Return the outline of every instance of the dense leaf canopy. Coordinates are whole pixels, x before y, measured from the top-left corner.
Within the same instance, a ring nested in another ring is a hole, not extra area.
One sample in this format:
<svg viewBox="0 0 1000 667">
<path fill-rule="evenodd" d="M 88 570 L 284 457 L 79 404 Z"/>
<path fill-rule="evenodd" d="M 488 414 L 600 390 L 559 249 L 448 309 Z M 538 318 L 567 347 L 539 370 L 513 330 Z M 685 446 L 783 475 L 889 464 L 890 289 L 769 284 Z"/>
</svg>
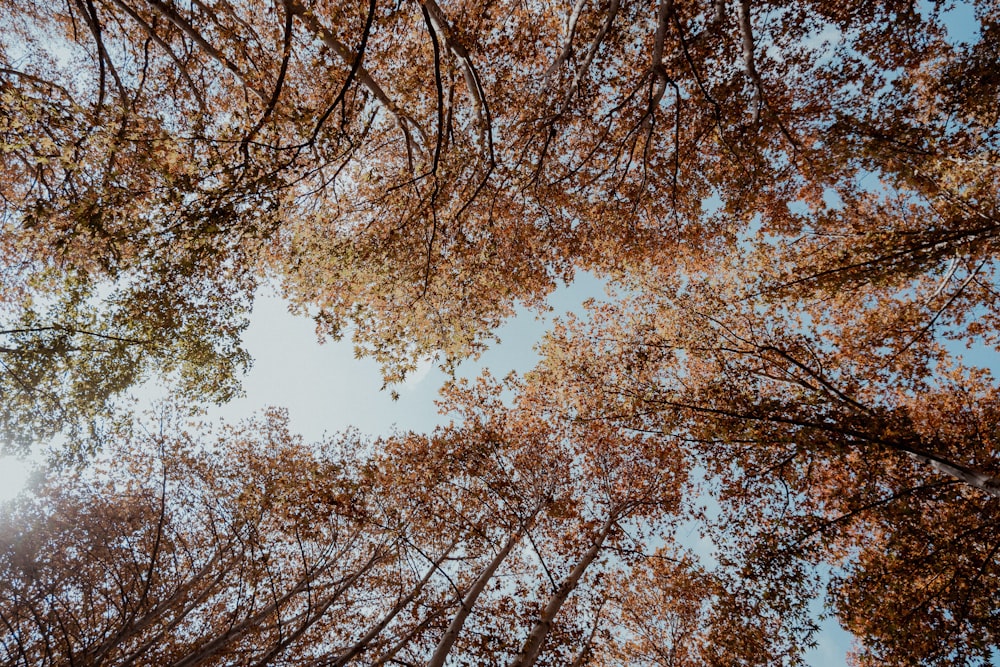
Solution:
<svg viewBox="0 0 1000 667">
<path fill-rule="evenodd" d="M 1000 6 L 993 0 L 964 2 L 703 0 L 527 2 L 477 0 L 345 3 L 304 0 L 0 0 L 0 434 L 12 452 L 53 437 L 79 458 L 103 446 L 128 465 L 53 481 L 6 520 L 1 639 L 8 664 L 596 664 L 712 665 L 796 663 L 813 635 L 807 608 L 827 570 L 827 607 L 858 639 L 858 664 L 987 665 L 1000 643 L 1000 398 L 991 369 L 1000 341 Z M 203 445 L 181 418 L 163 418 L 160 430 L 116 414 L 118 399 L 152 377 L 169 384 L 176 405 L 231 399 L 250 360 L 239 344 L 258 284 L 276 282 L 293 308 L 313 315 L 322 336 L 352 335 L 359 352 L 379 360 L 387 384 L 401 381 L 428 354 L 448 370 L 486 348 L 496 327 L 522 306 L 544 308 L 546 294 L 585 269 L 618 293 L 555 326 L 542 344 L 539 367 L 521 378 L 451 386 L 441 400 L 457 421 L 431 434 L 306 447 L 292 437 L 278 412 Z M 673 530 L 693 521 L 715 548 L 705 563 L 676 543 Z"/>
</svg>

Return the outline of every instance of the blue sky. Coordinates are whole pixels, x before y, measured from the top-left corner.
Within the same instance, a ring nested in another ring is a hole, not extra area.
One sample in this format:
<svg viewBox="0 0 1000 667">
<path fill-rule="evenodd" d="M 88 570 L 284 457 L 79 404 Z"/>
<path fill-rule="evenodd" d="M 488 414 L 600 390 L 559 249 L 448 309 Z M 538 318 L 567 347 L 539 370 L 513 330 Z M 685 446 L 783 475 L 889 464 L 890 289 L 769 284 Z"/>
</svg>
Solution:
<svg viewBox="0 0 1000 667">
<path fill-rule="evenodd" d="M 372 359 L 356 359 L 350 340 L 318 342 L 312 321 L 307 317 L 290 315 L 281 299 L 264 291 L 258 296 L 249 328 L 244 337 L 245 346 L 255 361 L 243 384 L 247 396 L 210 411 L 211 416 L 231 421 L 241 419 L 264 407 L 279 406 L 289 410 L 292 428 L 308 441 L 318 440 L 323 434 L 354 428 L 364 434 L 374 436 L 389 435 L 393 430 L 427 432 L 447 420 L 440 415 L 434 402 L 442 385 L 448 378 L 430 362 L 423 364 L 402 386 L 396 387 L 399 398 L 393 402 L 389 391 L 381 391 L 382 381 L 378 366 Z M 572 286 L 559 289 L 550 299 L 553 310 L 540 319 L 533 312 L 523 311 L 497 331 L 502 343 L 493 345 L 479 360 L 464 362 L 459 369 L 460 376 L 474 377 L 487 366 L 495 376 L 501 377 L 513 370 L 524 372 L 533 367 L 539 357 L 532 348 L 549 327 L 552 317 L 579 309 L 584 298 L 604 296 L 602 282 L 583 273 Z"/>
</svg>

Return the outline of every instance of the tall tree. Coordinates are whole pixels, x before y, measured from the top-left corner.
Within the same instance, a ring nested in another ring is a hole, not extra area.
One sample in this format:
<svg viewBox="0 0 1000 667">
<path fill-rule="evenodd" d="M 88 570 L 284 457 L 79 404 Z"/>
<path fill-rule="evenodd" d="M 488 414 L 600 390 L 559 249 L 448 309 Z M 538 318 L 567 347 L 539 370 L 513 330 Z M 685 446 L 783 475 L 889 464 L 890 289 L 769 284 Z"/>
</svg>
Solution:
<svg viewBox="0 0 1000 667">
<path fill-rule="evenodd" d="M 317 313 L 321 331 L 337 337 L 350 327 L 360 348 L 383 362 L 388 380 L 398 380 L 423 353 L 451 362 L 482 349 L 486 335 L 520 303 L 536 304 L 557 282 L 582 267 L 614 277 L 652 264 L 674 272 L 698 267 L 717 253 L 736 252 L 751 230 L 790 241 L 791 283 L 896 266 L 933 273 L 958 254 L 990 248 L 996 141 L 995 82 L 989 73 L 996 56 L 995 6 L 986 0 L 970 3 L 979 29 L 967 42 L 951 37 L 940 2 L 919 10 L 910 3 L 747 2 L 574 3 L 572 7 L 466 2 L 344 6 L 302 0 L 175 3 L 171 0 L 99 0 L 66 4 L 10 3 L 5 21 L 3 84 L 10 107 L 4 132 L 6 243 L 15 253 L 98 271 L 151 262 L 167 273 L 196 264 L 196 280 L 215 281 L 220 267 L 246 264 L 278 273 L 293 301 Z M 827 245 L 854 208 L 823 205 L 835 197 L 873 211 L 818 264 L 808 239 Z M 890 185 L 889 199 L 873 196 L 864 181 L 871 175 Z M 912 230 L 916 212 L 936 221 Z"/>
<path fill-rule="evenodd" d="M 108 546 L 88 551 L 96 589 L 54 559 L 48 580 L 25 579 L 26 563 L 9 565 L 26 616 L 11 616 L 8 647 L 23 662 L 164 646 L 164 661 L 313 659 L 321 635 L 329 665 L 357 660 L 443 663 L 457 655 L 513 663 L 653 658 L 659 641 L 627 636 L 603 653 L 592 647 L 614 615 L 629 635 L 696 618 L 707 630 L 671 651 L 709 661 L 795 659 L 809 628 L 794 621 L 811 593 L 810 565 L 832 566 L 831 602 L 862 641 L 860 662 L 987 663 L 996 640 L 998 458 L 995 381 L 984 363 L 960 359 L 956 344 L 997 351 L 998 22 L 996 0 L 965 2 L 970 34 L 957 34 L 948 3 L 730 0 L 540 4 L 465 1 L 351 5 L 303 0 L 72 0 L 64 4 L 0 1 L 1 264 L 0 429 L 14 447 L 64 431 L 73 445 L 87 447 L 117 395 L 157 370 L 179 377 L 186 399 L 230 397 L 247 359 L 237 344 L 257 281 L 268 276 L 331 337 L 352 329 L 358 349 L 380 360 L 387 382 L 398 381 L 427 353 L 448 365 L 483 349 L 493 329 L 520 304 L 538 305 L 555 284 L 586 268 L 617 285 L 623 295 L 553 332 L 540 365 L 503 404 L 504 385 L 490 381 L 446 394 L 462 421 L 427 436 L 403 435 L 376 444 L 379 454 L 332 463 L 326 491 L 297 483 L 319 463 L 289 444 L 287 464 L 236 446 L 250 473 L 175 452 L 134 466 L 137 478 L 174 466 L 202 484 L 169 516 L 166 485 L 92 504 L 70 499 L 62 510 L 73 524 L 47 524 L 58 512 L 37 510 L 38 535 L 81 544 L 110 529 Z M 598 581 L 628 549 L 686 511 L 716 537 L 720 572 L 665 568 L 667 617 L 635 621 L 641 593 L 613 595 Z M 197 599 L 191 609 L 151 602 L 160 553 L 222 568 L 212 593 L 184 575 L 169 581 L 160 600 Z M 785 645 L 774 628 L 730 645 L 711 628 L 765 602 L 796 629 Z M 680 501 L 688 471 L 703 473 L 724 517 L 715 520 Z M 247 529 L 297 544 L 277 551 L 295 565 L 273 572 Z M 702 608 L 688 589 L 698 580 L 722 587 Z M 328 491 L 351 505 L 315 521 Z M 201 620 L 224 608 L 231 623 L 201 631 Z M 197 515 L 212 539 L 186 535 Z M 110 443 L 142 446 L 112 431 Z"/>
<path fill-rule="evenodd" d="M 817 327 L 787 299 L 777 306 L 739 294 L 746 286 L 735 280 L 728 284 L 716 279 L 693 282 L 671 294 L 645 294 L 594 309 L 590 324 L 575 321 L 555 330 L 538 373 L 550 384 L 563 387 L 567 414 L 681 442 L 691 464 L 703 470 L 722 513 L 707 525 L 727 562 L 738 564 L 743 580 L 769 587 L 787 587 L 804 563 L 835 567 L 829 594 L 846 626 L 858 633 L 863 659 L 883 663 L 988 664 L 994 640 L 997 507 L 1000 452 L 994 438 L 996 383 L 988 370 L 964 365 L 933 335 L 909 345 L 874 347 L 852 327 Z M 880 319 L 880 301 L 855 307 L 854 318 Z M 884 342 L 894 340 L 894 319 L 882 316 Z"/>
<path fill-rule="evenodd" d="M 677 509 L 682 478 L 669 448 L 608 446 L 617 433 L 601 422 L 590 427 L 546 418 L 534 395 L 512 410 L 496 399 L 497 384 L 485 381 L 476 388 L 454 391 L 455 404 L 464 405 L 463 420 L 428 437 L 405 433 L 367 448 L 353 435 L 312 449 L 288 433 L 285 415 L 274 411 L 238 428 L 226 428 L 215 436 L 166 412 L 158 424 L 143 421 L 118 430 L 109 451 L 114 467 L 53 478 L 34 498 L 24 498 L 5 520 L 0 640 L 5 664 L 210 664 L 445 664 L 460 659 L 527 665 L 578 655 L 589 649 L 590 626 L 599 621 L 602 574 L 624 566 L 616 554 L 642 552 L 642 535 L 670 534 L 666 518 Z"/>
</svg>

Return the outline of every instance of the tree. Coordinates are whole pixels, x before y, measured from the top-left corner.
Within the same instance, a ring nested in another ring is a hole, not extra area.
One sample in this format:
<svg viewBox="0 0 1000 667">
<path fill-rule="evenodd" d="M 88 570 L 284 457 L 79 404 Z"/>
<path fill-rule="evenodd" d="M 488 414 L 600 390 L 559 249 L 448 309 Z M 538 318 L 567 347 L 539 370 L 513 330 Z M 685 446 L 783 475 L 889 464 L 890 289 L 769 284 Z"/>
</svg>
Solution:
<svg viewBox="0 0 1000 667">
<path fill-rule="evenodd" d="M 692 465 L 705 471 L 708 486 L 722 510 L 715 522 L 702 517 L 721 550 L 722 558 L 741 570 L 741 581 L 787 589 L 804 562 L 835 568 L 828 595 L 837 613 L 862 642 L 861 662 L 900 664 L 988 664 L 992 650 L 998 564 L 996 551 L 998 448 L 992 436 L 996 419 L 994 378 L 987 370 L 964 365 L 932 336 L 914 341 L 909 331 L 898 332 L 877 301 L 846 314 L 851 326 L 814 328 L 790 299 L 775 304 L 738 294 L 746 285 L 715 274 L 712 281 L 694 282 L 672 294 L 646 292 L 628 301 L 595 307 L 590 322 L 569 322 L 553 333 L 538 373 L 551 386 L 563 387 L 567 417 L 608 422 L 624 428 L 680 442 Z M 883 346 L 875 349 L 856 321 L 881 321 Z M 897 335 L 910 344 L 890 345 Z"/>
<path fill-rule="evenodd" d="M 65 4 L 6 2 L 0 50 L 3 270 L 0 427 L 18 444 L 63 431 L 80 448 L 120 393 L 157 370 L 179 376 L 186 398 L 230 396 L 246 360 L 237 343 L 258 280 L 274 277 L 295 308 L 314 314 L 321 333 L 336 337 L 351 328 L 359 350 L 381 361 L 386 382 L 398 381 L 427 353 L 448 367 L 488 345 L 490 332 L 520 304 L 538 306 L 557 282 L 590 269 L 620 290 L 618 297 L 552 332 L 537 371 L 508 387 L 516 402 L 500 402 L 506 386 L 489 381 L 445 395 L 464 420 L 435 434 L 392 437 L 329 483 L 373 488 L 343 520 L 359 531 L 346 560 L 301 567 L 289 580 L 256 574 L 241 552 L 226 561 L 276 592 L 265 606 L 245 605 L 236 579 L 226 579 L 237 630 L 177 636 L 178 655 L 292 655 L 316 635 L 339 650 L 323 659 L 443 663 L 454 656 L 515 663 L 657 660 L 665 646 L 681 661 L 796 661 L 810 631 L 800 615 L 812 592 L 815 565 L 833 568 L 829 601 L 861 641 L 859 662 L 987 663 L 996 638 L 998 456 L 995 381 L 985 364 L 961 359 L 956 344 L 997 351 L 998 6 L 990 0 L 962 4 L 975 19 L 970 35 L 956 35 L 946 3 L 726 0 L 547 4 L 457 2 L 351 5 L 285 0 L 267 5 L 251 0 L 73 0 Z M 623 546 L 682 517 L 698 521 L 715 540 L 719 566 L 662 567 L 667 614 L 640 624 L 632 611 L 646 598 L 632 585 L 656 570 L 645 546 Z M 757 610 L 783 620 L 737 646 L 715 629 Z M 690 471 L 703 475 L 723 518 L 680 500 Z M 47 608 L 11 634 L 25 643 L 48 636 Z M 311 592 L 334 571 L 368 585 L 369 597 L 328 582 L 313 607 Z M 685 644 L 663 636 L 663 624 L 696 622 L 705 627 Z M 258 483 L 222 466 L 232 487 L 206 485 L 203 500 Z M 314 465 L 305 453 L 288 465 L 239 454 L 289 475 Z M 147 502 L 136 539 L 167 526 Z M 68 633 L 61 649 L 108 651 L 107 645 Z M 621 568 L 621 591 L 609 591 L 597 576 Z M 264 497 L 249 494 L 239 512 L 270 508 Z M 145 633 L 126 615 L 113 632 Z M 626 635 L 597 647 L 610 626 Z M 150 578 L 121 576 L 141 592 Z M 202 562 L 230 549 L 211 543 Z M 700 581 L 713 591 L 707 599 L 690 591 Z M 282 514 L 273 531 L 300 524 Z M 99 626 L 110 612 L 72 625 Z"/>
<path fill-rule="evenodd" d="M 920 12 L 907 3 L 740 2 L 576 3 L 572 9 L 472 3 L 344 6 L 286 0 L 280 3 L 101 0 L 62 7 L 13 2 L 6 21 L 4 91 L 12 105 L 6 135 L 8 244 L 20 252 L 93 271 L 125 269 L 148 261 L 168 272 L 205 263 L 192 279 L 213 282 L 222 266 L 267 267 L 280 276 L 292 301 L 317 313 L 321 331 L 337 337 L 350 326 L 360 348 L 383 362 L 388 380 L 398 380 L 422 354 L 439 354 L 447 364 L 482 349 L 485 336 L 520 303 L 534 303 L 580 267 L 614 277 L 652 264 L 676 273 L 695 269 L 719 253 L 736 252 L 750 230 L 793 241 L 788 261 L 807 263 L 785 283 L 838 274 L 878 267 L 934 272 L 952 255 L 991 247 L 994 191 L 995 81 L 988 75 L 997 50 L 990 2 L 972 3 L 980 32 L 969 43 L 951 39 L 939 4 Z M 830 249 L 834 264 L 816 263 L 808 241 L 825 244 L 854 208 L 823 205 L 835 197 L 866 202 L 880 222 L 859 211 L 860 230 Z M 862 182 L 870 174 L 891 186 L 889 201 L 873 198 Z M 936 220 L 915 231 L 906 207 Z"/>
<path fill-rule="evenodd" d="M 351 585 L 366 581 L 391 550 L 391 537 L 365 537 L 361 509 L 345 502 L 357 493 L 331 463 L 310 458 L 284 429 L 281 415 L 272 414 L 254 426 L 263 429 L 255 439 L 248 431 L 228 433 L 227 449 L 214 455 L 196 449 L 191 432 L 177 429 L 176 418 L 161 422 L 160 432 L 118 433 L 115 467 L 102 474 L 78 474 L 49 485 L 35 502 L 25 500 L 17 513 L 5 518 L 3 621 L 4 665 L 101 664 L 217 664 L 234 660 L 269 661 L 274 655 L 295 654 L 296 642 L 316 632 L 314 625 L 337 608 Z M 218 457 L 240 455 L 239 466 Z"/>
<path fill-rule="evenodd" d="M 69 443 L 62 455 L 84 458 L 102 445 L 107 415 L 115 410 L 116 397 L 153 376 L 166 380 L 179 400 L 223 402 L 238 394 L 240 376 L 250 363 L 249 357 L 239 346 L 239 336 L 247 324 L 246 313 L 233 285 L 219 285 L 211 289 L 183 284 L 184 277 L 173 274 L 169 276 L 147 276 L 151 282 L 123 286 L 107 295 L 93 280 L 76 275 L 62 276 L 58 286 L 37 286 L 29 297 L 4 309 L 0 349 L 0 431 L 3 451 L 25 451 L 34 444 L 57 436 Z"/>
<path fill-rule="evenodd" d="M 36 11 L 41 20 L 50 14 L 46 9 L 29 3 L 9 12 L 1 87 L 5 109 L 0 124 L 0 155 L 8 177 L 0 187 L 2 202 L 3 294 L 0 298 L 3 415 L 4 448 L 24 448 L 34 441 L 47 440 L 62 432 L 81 449 L 93 448 L 100 439 L 92 432 L 95 418 L 109 411 L 116 396 L 154 374 L 178 377 L 177 388 L 193 399 L 226 400 L 238 392 L 238 377 L 250 361 L 239 347 L 239 335 L 246 325 L 244 315 L 256 280 L 237 243 L 224 253 L 210 249 L 226 216 L 236 216 L 234 205 L 211 192 L 197 200 L 184 193 L 198 166 L 186 162 L 160 122 L 125 113 L 113 122 L 103 108 L 89 109 L 71 88 L 12 67 L 16 58 L 28 71 L 47 48 L 20 13 Z M 249 195 L 239 203 L 241 224 L 248 224 L 259 198 Z M 11 49 L 27 49 L 22 57 L 10 54 Z"/>
<path fill-rule="evenodd" d="M 810 635 L 809 630 L 798 625 L 804 621 L 802 612 L 768 603 L 758 598 L 737 582 L 727 581 L 723 573 L 697 566 L 690 555 L 678 558 L 668 553 L 656 553 L 613 583 L 609 602 L 614 625 L 605 644 L 597 650 L 598 664 L 654 665 L 658 667 L 683 667 L 701 665 L 765 665 L 782 664 L 799 655 L 802 648 L 796 645 Z"/>
<path fill-rule="evenodd" d="M 463 421 L 427 437 L 404 433 L 367 449 L 352 434 L 314 449 L 288 433 L 285 415 L 274 411 L 238 428 L 225 428 L 215 437 L 167 410 L 156 425 L 147 421 L 118 429 L 111 450 L 114 467 L 56 478 L 5 519 L 2 604 L 4 664 L 230 664 L 444 663 L 455 656 L 527 666 L 588 650 L 583 628 L 595 621 L 586 601 L 602 596 L 599 573 L 621 567 L 610 555 L 625 547 L 641 550 L 637 535 L 655 528 L 678 505 L 678 484 L 669 449 L 595 447 L 615 435 L 603 424 L 586 427 L 543 420 L 531 401 L 509 411 L 494 397 L 496 384 L 484 382 L 477 389 L 455 390 L 455 401 L 466 406 Z"/>
</svg>

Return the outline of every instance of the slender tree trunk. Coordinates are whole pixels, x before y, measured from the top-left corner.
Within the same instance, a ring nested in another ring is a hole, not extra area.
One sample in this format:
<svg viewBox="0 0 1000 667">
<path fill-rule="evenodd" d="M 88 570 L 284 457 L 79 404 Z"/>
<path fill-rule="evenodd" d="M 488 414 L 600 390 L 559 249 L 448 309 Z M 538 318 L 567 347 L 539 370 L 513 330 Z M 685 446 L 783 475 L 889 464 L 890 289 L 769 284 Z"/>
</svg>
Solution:
<svg viewBox="0 0 1000 667">
<path fill-rule="evenodd" d="M 425 629 L 440 616 L 450 607 L 441 606 L 431 612 L 405 634 L 390 648 L 378 657 L 375 661 L 371 663 L 371 667 L 382 667 L 391 662 L 402 664 L 400 661 L 395 660 L 395 656 L 408 645 Z"/>
<path fill-rule="evenodd" d="M 431 565 L 424 577 L 419 581 L 403 599 L 399 600 L 387 614 L 378 622 L 357 642 L 353 646 L 342 653 L 331 663 L 331 667 L 342 667 L 365 650 L 374 639 L 390 624 L 392 620 L 418 596 L 427 583 L 438 570 L 441 564 L 454 549 L 458 542 L 456 538 Z"/>
<path fill-rule="evenodd" d="M 901 447 L 910 457 L 919 462 L 928 465 L 937 471 L 979 489 L 996 498 L 1000 498 L 1000 480 L 989 475 L 946 460 L 928 453 L 913 450 L 905 447 Z"/>
<path fill-rule="evenodd" d="M 510 667 L 531 667 L 536 662 L 544 641 L 551 629 L 555 618 L 568 597 L 577 586 L 586 570 L 596 558 L 619 517 L 623 508 L 618 506 L 612 510 L 589 548 L 557 590 L 549 599 L 540 617 L 532 629 L 518 654 L 510 664 Z"/>
<path fill-rule="evenodd" d="M 443 667 L 445 660 L 478 598 L 499 567 L 532 523 L 540 508 L 535 509 L 531 516 L 523 522 L 518 531 L 511 535 L 503 547 L 490 562 L 476 580 L 462 600 L 459 610 L 439 642 L 426 667 Z"/>
</svg>

